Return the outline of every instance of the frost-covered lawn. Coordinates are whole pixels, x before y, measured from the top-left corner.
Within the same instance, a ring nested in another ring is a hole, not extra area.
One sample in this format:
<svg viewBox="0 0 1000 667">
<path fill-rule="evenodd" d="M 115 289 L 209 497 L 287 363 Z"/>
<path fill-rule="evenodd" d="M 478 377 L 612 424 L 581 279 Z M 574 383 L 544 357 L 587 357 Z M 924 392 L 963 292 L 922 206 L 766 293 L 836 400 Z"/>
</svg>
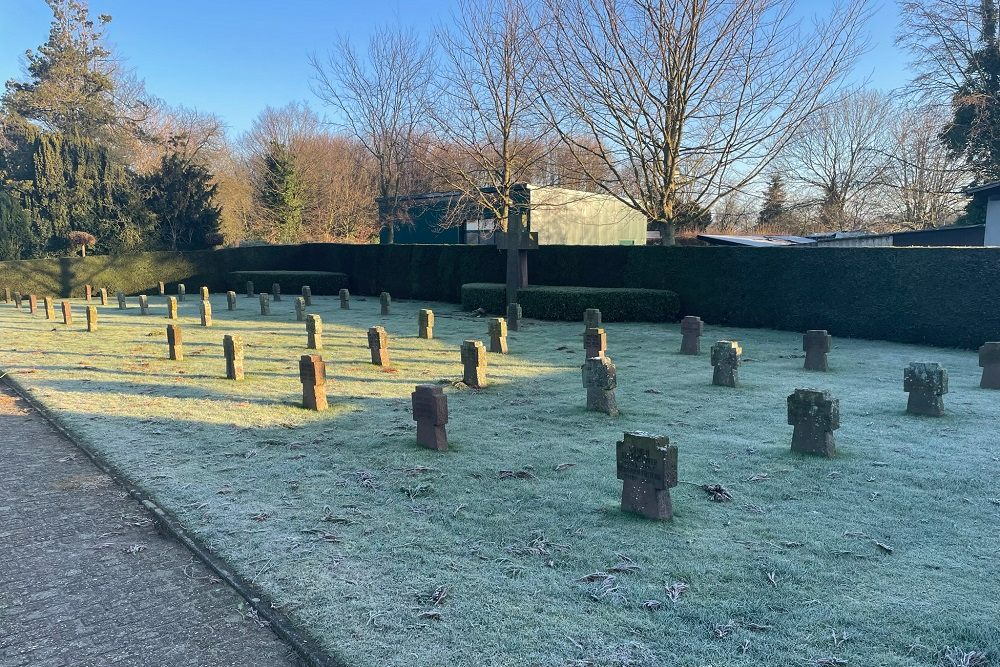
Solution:
<svg viewBox="0 0 1000 667">
<path fill-rule="evenodd" d="M 323 640 L 326 649 L 350 665 L 501 666 L 524 665 L 809 665 L 830 657 L 855 665 L 936 665 L 948 648 L 1000 656 L 1000 392 L 979 389 L 976 353 L 835 338 L 830 374 L 803 372 L 799 333 L 707 327 L 701 357 L 679 356 L 679 325 L 609 324 L 609 354 L 618 365 L 620 418 L 584 412 L 581 323 L 529 322 L 510 339 L 511 356 L 489 355 L 491 387 L 481 392 L 450 388 L 449 453 L 418 448 L 408 398 L 415 384 L 460 380 L 459 344 L 468 337 L 488 341 L 485 322 L 446 304 L 396 302 L 391 317 L 380 318 L 378 299 L 355 299 L 347 312 L 332 297 L 314 299 L 324 320 L 331 410 L 318 414 L 301 409 L 296 363 L 306 344 L 304 323 L 295 322 L 291 295 L 261 318 L 256 300 L 240 296 L 238 311 L 227 312 L 224 296 L 214 295 L 215 327 L 199 327 L 195 294 L 180 306 L 187 360 L 167 361 L 165 301 L 152 296 L 152 315 L 101 307 L 99 333 L 86 334 L 79 300 L 71 328 L 0 305 L 0 365 L 61 416 L 91 446 L 109 456 L 239 571 L 271 593 L 293 619 Z M 624 429 L 666 433 L 680 448 L 680 486 L 673 491 L 675 519 L 665 524 L 620 514 L 613 446 Z M 792 456 L 784 400 L 797 386 L 830 389 L 842 402 L 837 459 Z M 913 360 L 939 361 L 951 372 L 944 419 L 910 417 L 904 413 L 903 367 Z M 742 388 L 711 387 L 707 347 L 723 337 L 743 344 Z M 221 342 L 224 333 L 242 333 L 247 343 L 245 382 L 225 381 Z M 389 331 L 392 369 L 370 366 L 365 329 L 379 323 Z M 434 341 L 417 339 L 417 309 L 432 306 L 437 318 Z M 719 483 L 731 490 L 733 502 L 713 503 L 699 485 Z"/>
</svg>

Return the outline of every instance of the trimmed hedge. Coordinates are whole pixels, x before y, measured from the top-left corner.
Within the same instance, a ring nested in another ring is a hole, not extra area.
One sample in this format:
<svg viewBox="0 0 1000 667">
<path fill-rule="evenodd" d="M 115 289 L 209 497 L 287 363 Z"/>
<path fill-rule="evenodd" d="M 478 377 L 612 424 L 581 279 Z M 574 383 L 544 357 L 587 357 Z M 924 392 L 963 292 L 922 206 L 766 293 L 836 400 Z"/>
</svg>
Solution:
<svg viewBox="0 0 1000 667">
<path fill-rule="evenodd" d="M 269 292 L 275 282 L 279 284 L 283 292 L 288 294 L 301 293 L 303 286 L 310 286 L 312 293 L 319 295 L 331 295 L 339 293 L 340 289 L 348 287 L 348 276 L 344 273 L 320 271 L 237 271 L 229 274 L 229 289 L 239 292 L 245 291 L 247 281 L 253 281 L 255 288 L 258 292 Z"/>
<path fill-rule="evenodd" d="M 524 316 L 539 319 L 571 321 L 582 321 L 584 310 L 588 308 L 597 308 L 601 310 L 603 321 L 613 322 L 626 321 L 677 321 L 679 311 L 679 296 L 672 291 L 637 288 L 608 288 L 549 286 L 529 286 L 518 290 L 518 299 Z M 504 284 L 484 283 L 470 283 L 462 286 L 461 293 L 463 310 L 473 310 L 480 308 L 492 314 L 503 314 L 505 310 L 505 288 Z"/>
<path fill-rule="evenodd" d="M 1000 337 L 1000 248 L 742 248 L 738 247 L 544 246 L 529 253 L 529 282 L 534 286 L 633 287 L 675 291 L 680 297 L 680 314 L 700 315 L 706 322 L 733 326 L 768 327 L 798 331 L 825 327 L 835 336 L 880 339 L 902 342 L 972 348 Z M 81 295 L 85 282 L 133 293 L 155 290 L 157 280 L 222 291 L 229 288 L 231 272 L 305 270 L 347 273 L 351 291 L 371 295 L 387 289 L 395 298 L 460 302 L 462 284 L 504 281 L 504 254 L 492 246 L 307 244 L 298 246 L 264 246 L 189 253 L 156 253 L 118 258 L 104 256 L 0 263 L 0 285 L 39 295 Z"/>
<path fill-rule="evenodd" d="M 301 268 L 299 261 L 302 255 L 301 246 L 261 246 L 190 252 L 159 252 L 117 256 L 106 255 L 0 262 L 0 288 L 7 286 L 24 294 L 50 295 L 64 297 L 83 297 L 85 284 L 91 284 L 96 288 L 107 287 L 113 292 L 120 290 L 127 294 L 156 293 L 159 280 L 167 284 L 169 293 L 175 293 L 177 283 L 185 283 L 189 291 L 206 285 L 213 291 L 226 291 L 228 283 L 228 273 L 237 270 Z"/>
</svg>

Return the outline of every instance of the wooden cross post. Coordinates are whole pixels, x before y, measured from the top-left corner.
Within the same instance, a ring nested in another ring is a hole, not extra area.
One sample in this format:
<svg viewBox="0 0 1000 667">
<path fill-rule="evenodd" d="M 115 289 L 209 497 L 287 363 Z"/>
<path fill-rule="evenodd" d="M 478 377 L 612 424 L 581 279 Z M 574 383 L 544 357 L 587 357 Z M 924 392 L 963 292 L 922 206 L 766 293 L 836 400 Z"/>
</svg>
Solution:
<svg viewBox="0 0 1000 667">
<path fill-rule="evenodd" d="M 517 289 L 528 286 L 528 251 L 538 249 L 538 232 L 527 232 L 523 227 L 521 215 L 513 214 L 508 218 L 508 232 L 495 232 L 496 243 L 499 248 L 504 248 L 507 254 L 506 267 L 506 301 L 507 305 L 517 302 Z"/>
</svg>

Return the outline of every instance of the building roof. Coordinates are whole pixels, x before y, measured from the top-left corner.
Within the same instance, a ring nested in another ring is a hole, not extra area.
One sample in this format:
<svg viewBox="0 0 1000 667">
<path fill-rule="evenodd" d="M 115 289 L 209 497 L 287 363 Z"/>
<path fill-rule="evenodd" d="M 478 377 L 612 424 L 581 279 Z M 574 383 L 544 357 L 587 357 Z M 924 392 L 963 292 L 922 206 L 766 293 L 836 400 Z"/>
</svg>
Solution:
<svg viewBox="0 0 1000 667">
<path fill-rule="evenodd" d="M 1000 181 L 992 181 L 984 184 L 967 187 L 965 190 L 966 193 L 970 195 L 976 193 L 990 190 L 995 189 L 1000 189 Z"/>
<path fill-rule="evenodd" d="M 790 235 L 726 235 L 698 234 L 699 239 L 715 245 L 725 245 L 759 247 L 778 247 L 808 245 L 817 243 L 814 239 Z"/>
</svg>

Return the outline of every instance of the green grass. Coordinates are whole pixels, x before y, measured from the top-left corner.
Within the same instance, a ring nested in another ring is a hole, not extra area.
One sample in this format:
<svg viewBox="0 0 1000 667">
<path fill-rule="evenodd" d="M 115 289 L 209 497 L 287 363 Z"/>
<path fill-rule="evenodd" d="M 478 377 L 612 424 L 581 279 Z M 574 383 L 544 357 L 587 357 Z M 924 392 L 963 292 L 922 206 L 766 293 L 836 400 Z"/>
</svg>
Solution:
<svg viewBox="0 0 1000 667">
<path fill-rule="evenodd" d="M 408 396 L 416 383 L 460 380 L 459 345 L 466 337 L 487 340 L 486 323 L 445 304 L 394 301 L 392 316 L 381 318 L 377 298 L 355 299 L 349 312 L 338 309 L 336 298 L 315 298 L 314 309 L 324 320 L 330 411 L 317 414 L 298 408 L 297 358 L 305 352 L 305 324 L 294 321 L 292 298 L 271 304 L 272 316 L 260 317 L 256 299 L 240 298 L 238 311 L 227 312 L 224 296 L 213 296 L 215 327 L 198 327 L 198 300 L 190 296 L 180 307 L 187 360 L 166 360 L 164 299 L 151 296 L 152 315 L 101 307 L 99 333 L 87 334 L 79 301 L 71 328 L 0 305 L 0 363 L 90 445 L 113 460 L 241 573 L 271 593 L 290 617 L 321 638 L 328 651 L 351 665 L 461 666 L 558 665 L 810 665 L 832 656 L 853 665 L 936 666 L 950 646 L 1000 659 L 1000 474 L 1000 392 L 981 390 L 974 352 L 835 338 L 828 374 L 803 372 L 800 334 L 707 327 L 701 357 L 680 356 L 678 324 L 608 324 L 609 353 L 618 366 L 620 418 L 584 412 L 581 323 L 531 322 L 510 336 L 510 356 L 489 355 L 491 387 L 479 392 L 450 387 L 450 452 L 438 453 L 417 447 Z M 675 519 L 665 524 L 621 514 L 613 447 L 625 429 L 666 433 L 678 445 L 681 485 L 672 491 Z M 795 387 L 827 388 L 842 401 L 837 459 L 792 456 L 784 400 Z M 903 367 L 913 360 L 938 360 L 951 372 L 944 419 L 920 418 L 904 414 Z M 743 387 L 713 388 L 707 350 L 713 340 L 732 338 L 744 345 Z M 247 342 L 245 382 L 225 381 L 221 342 L 225 333 L 241 333 Z M 370 366 L 365 331 L 377 323 L 389 331 L 392 370 Z M 436 315 L 435 341 L 416 339 L 418 309 L 431 306 Z M 726 485 L 734 501 L 714 504 L 698 484 Z M 622 563 L 610 584 L 585 579 Z M 689 587 L 674 603 L 665 589 L 678 581 Z M 440 605 L 431 600 L 439 586 L 448 590 Z M 504 479 L 503 470 L 532 473 Z"/>
</svg>

